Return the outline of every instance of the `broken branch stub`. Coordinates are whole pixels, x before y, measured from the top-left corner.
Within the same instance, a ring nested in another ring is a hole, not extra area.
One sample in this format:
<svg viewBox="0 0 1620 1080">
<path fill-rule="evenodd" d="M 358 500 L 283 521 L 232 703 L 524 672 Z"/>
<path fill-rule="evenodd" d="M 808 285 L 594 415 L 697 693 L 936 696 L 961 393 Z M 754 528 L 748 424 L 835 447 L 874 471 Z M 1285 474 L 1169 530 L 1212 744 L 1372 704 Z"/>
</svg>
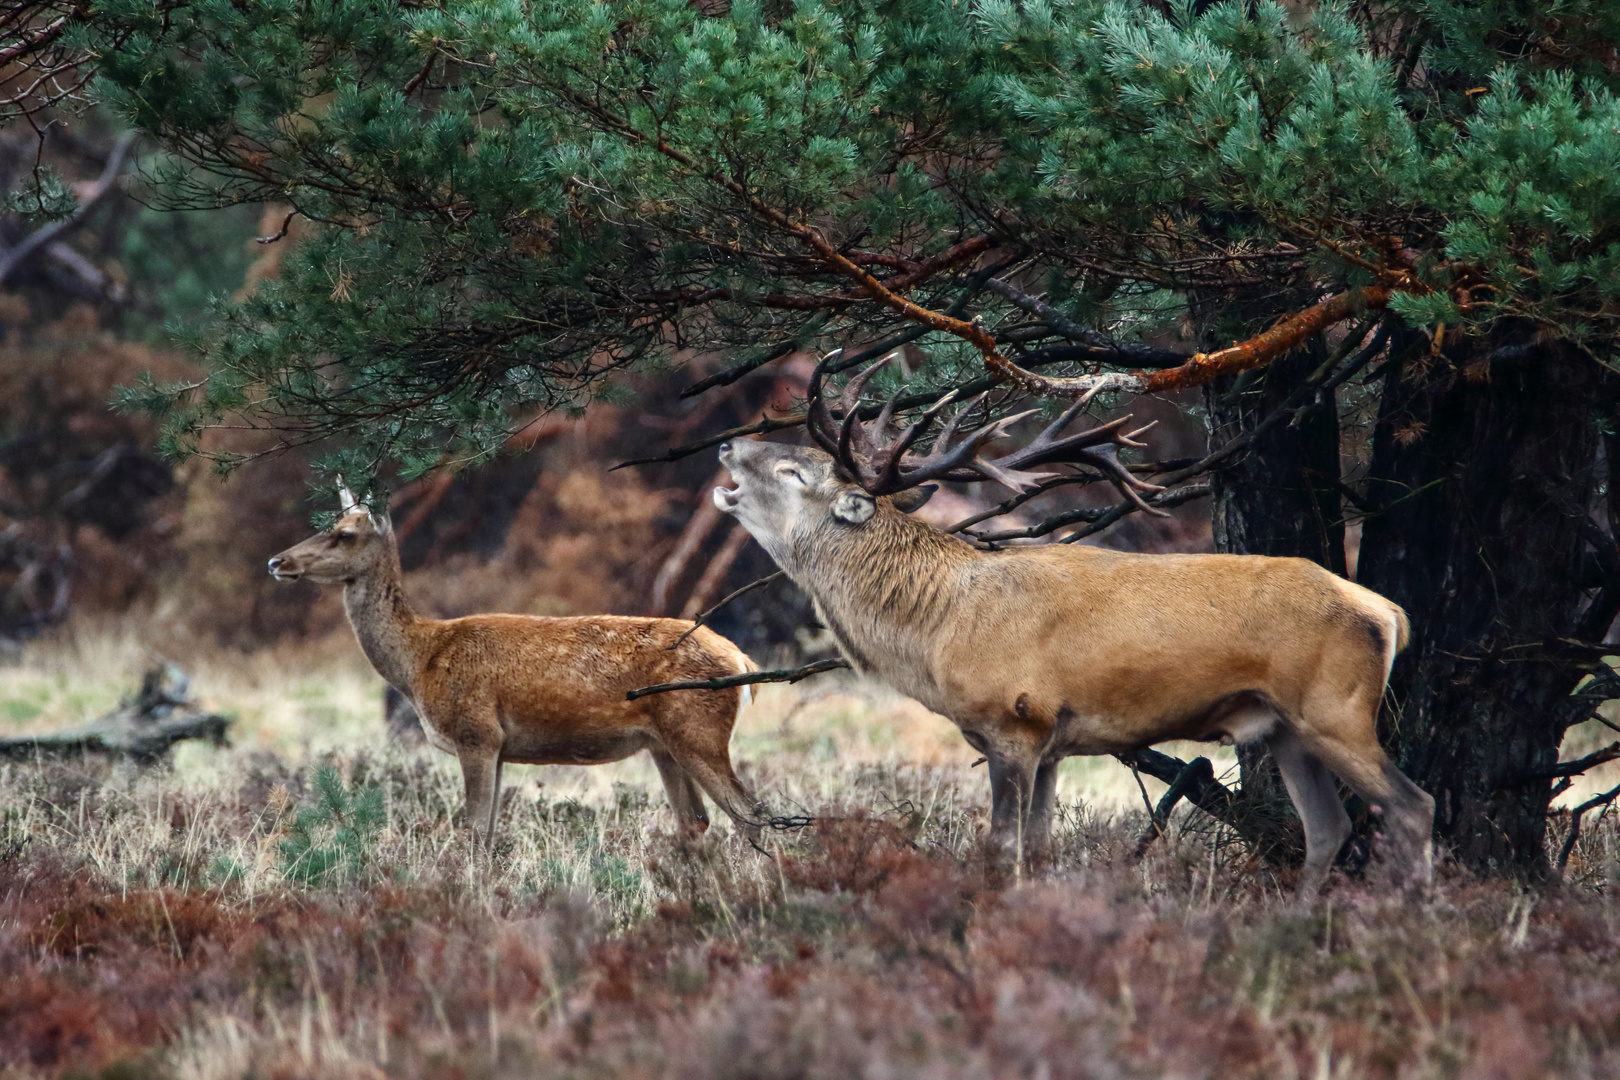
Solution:
<svg viewBox="0 0 1620 1080">
<path fill-rule="evenodd" d="M 137 693 L 107 714 L 84 725 L 59 731 L 0 739 L 0 758 L 23 759 L 39 756 L 72 756 L 95 752 L 130 758 L 143 764 L 163 758 L 176 742 L 187 739 L 206 739 L 218 746 L 228 745 L 227 732 L 232 721 L 227 717 L 198 710 L 188 697 L 189 680 L 175 664 L 166 663 L 148 670 Z"/>
</svg>

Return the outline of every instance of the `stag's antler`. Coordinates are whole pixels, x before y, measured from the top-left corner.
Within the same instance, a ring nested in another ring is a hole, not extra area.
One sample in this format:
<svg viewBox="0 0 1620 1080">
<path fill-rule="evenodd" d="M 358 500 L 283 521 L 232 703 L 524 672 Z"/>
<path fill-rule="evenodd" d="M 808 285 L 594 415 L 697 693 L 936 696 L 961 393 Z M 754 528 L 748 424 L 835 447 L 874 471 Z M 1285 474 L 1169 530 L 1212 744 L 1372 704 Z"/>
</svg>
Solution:
<svg viewBox="0 0 1620 1080">
<path fill-rule="evenodd" d="M 1038 412 L 1033 409 L 998 419 L 971 432 L 953 447 L 957 425 L 986 395 L 981 395 L 945 423 L 926 455 L 913 455 L 910 448 L 930 429 L 941 413 L 958 399 L 954 390 L 929 407 L 891 442 L 882 443 L 904 387 L 888 400 L 875 420 L 864 425 L 858 418 L 861 391 L 870 377 L 894 358 L 893 352 L 851 379 L 841 395 L 841 421 L 828 406 L 823 390 L 824 362 L 815 368 L 808 390 L 808 428 L 813 439 L 834 458 L 842 474 L 874 495 L 895 494 L 934 479 L 964 482 L 993 480 L 1015 490 L 1026 490 L 1054 476 L 1028 469 L 1047 464 L 1084 464 L 1096 469 L 1144 511 L 1166 516 L 1143 500 L 1139 492 L 1158 492 L 1164 489 L 1136 478 L 1117 460 L 1118 446 L 1143 447 L 1135 438 L 1155 425 L 1149 424 L 1128 433 L 1122 431 L 1130 416 L 1063 438 L 1058 434 L 1081 412 L 1084 402 L 1075 403 L 1024 448 L 997 459 L 985 459 L 979 453 L 988 442 L 1004 436 L 1010 426 Z"/>
</svg>

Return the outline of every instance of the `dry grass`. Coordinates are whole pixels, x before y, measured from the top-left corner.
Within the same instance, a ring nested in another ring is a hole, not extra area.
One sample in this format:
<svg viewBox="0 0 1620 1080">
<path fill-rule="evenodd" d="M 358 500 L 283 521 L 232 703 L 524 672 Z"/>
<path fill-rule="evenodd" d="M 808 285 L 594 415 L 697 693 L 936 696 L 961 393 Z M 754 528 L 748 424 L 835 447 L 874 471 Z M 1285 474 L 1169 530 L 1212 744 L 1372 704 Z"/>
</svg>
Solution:
<svg viewBox="0 0 1620 1080">
<path fill-rule="evenodd" d="M 877 687 L 840 681 L 763 688 L 732 745 L 746 779 L 775 806 L 816 814 L 814 827 L 771 836 L 772 860 L 743 846 L 720 819 L 698 850 L 680 850 L 650 762 L 641 759 L 596 769 L 513 769 L 494 855 L 471 851 L 453 827 L 460 781 L 449 757 L 383 745 L 376 682 L 344 638 L 315 646 L 254 654 L 179 655 L 207 704 L 238 716 L 232 748 L 183 747 L 170 769 L 96 763 L 0 765 L 0 1076 L 227 1077 L 781 1076 L 1602 1077 L 1620 1074 L 1620 923 L 1610 887 L 1620 849 L 1609 821 L 1582 843 L 1572 884 L 1532 893 L 1451 873 L 1424 903 L 1408 903 L 1364 882 L 1339 880 L 1312 910 L 1291 904 L 1278 881 L 1193 817 L 1138 863 L 1128 855 L 1142 824 L 1141 796 L 1128 772 L 1111 762 L 1071 762 L 1061 783 L 1064 813 L 1053 867 L 1026 880 L 1007 879 L 980 857 L 987 786 L 949 724 Z M 0 673 L 0 730 L 55 726 L 99 713 L 127 691 L 150 656 L 134 629 L 38 648 Z M 297 825 L 317 799 L 315 771 L 335 765 L 347 781 L 342 820 Z M 300 838 L 348 855 L 317 875 Z M 345 848 L 338 828 L 364 834 Z M 377 799 L 374 829 L 361 804 Z"/>
</svg>

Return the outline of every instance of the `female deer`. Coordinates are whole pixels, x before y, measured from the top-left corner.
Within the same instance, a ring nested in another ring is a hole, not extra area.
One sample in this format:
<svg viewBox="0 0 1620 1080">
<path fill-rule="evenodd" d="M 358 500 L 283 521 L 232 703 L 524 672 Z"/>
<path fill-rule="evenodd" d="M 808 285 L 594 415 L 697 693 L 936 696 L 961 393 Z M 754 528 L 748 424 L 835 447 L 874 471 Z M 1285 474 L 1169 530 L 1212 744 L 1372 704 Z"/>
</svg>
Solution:
<svg viewBox="0 0 1620 1080">
<path fill-rule="evenodd" d="M 675 644 L 693 625 L 687 620 L 611 616 L 547 617 L 489 613 L 442 621 L 415 613 L 403 592 L 397 545 L 388 516 L 372 512 L 344 489 L 341 514 L 332 527 L 268 560 L 276 580 L 343 584 L 346 613 L 363 651 L 381 677 L 413 701 L 432 745 L 459 758 L 465 786 L 467 827 L 492 840 L 503 763 L 591 765 L 621 760 L 645 748 L 652 754 L 684 836 L 697 836 L 708 826 L 699 788 L 730 816 L 750 842 L 757 842 L 761 821 L 758 806 L 733 772 L 727 747 L 743 696 L 736 688 L 701 693 L 659 694 L 627 702 L 627 691 L 653 683 L 731 676 L 754 670 L 754 665 L 731 641 L 702 627 Z"/>
</svg>

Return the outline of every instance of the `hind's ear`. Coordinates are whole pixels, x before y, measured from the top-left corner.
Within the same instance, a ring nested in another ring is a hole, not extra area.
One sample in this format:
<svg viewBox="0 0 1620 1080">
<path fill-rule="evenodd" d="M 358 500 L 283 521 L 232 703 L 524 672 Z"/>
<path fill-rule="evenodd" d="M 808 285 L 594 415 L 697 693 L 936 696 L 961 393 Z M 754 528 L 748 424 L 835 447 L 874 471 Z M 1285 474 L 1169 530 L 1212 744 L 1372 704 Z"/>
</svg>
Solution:
<svg viewBox="0 0 1620 1080">
<path fill-rule="evenodd" d="M 938 489 L 938 485 L 928 484 L 899 492 L 891 497 L 893 505 L 904 513 L 911 513 L 919 509 L 928 502 Z"/>
<path fill-rule="evenodd" d="M 386 511 L 381 512 L 370 511 L 369 516 L 374 527 L 380 535 L 392 535 L 393 527 L 390 513 Z"/>
</svg>

